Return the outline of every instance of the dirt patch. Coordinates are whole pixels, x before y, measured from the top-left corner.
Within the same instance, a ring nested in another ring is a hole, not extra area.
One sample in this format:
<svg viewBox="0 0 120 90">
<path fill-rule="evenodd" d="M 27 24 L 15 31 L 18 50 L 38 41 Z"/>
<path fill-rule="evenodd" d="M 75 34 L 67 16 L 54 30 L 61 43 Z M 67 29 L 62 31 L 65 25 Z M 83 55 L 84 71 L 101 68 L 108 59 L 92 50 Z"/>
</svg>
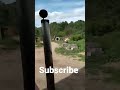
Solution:
<svg viewBox="0 0 120 90">
<path fill-rule="evenodd" d="M 18 49 L 14 50 L 4 50 L 0 51 L 1 52 L 0 55 L 0 72 L 1 70 L 0 77 L 0 90 L 24 90 L 23 88 L 23 84 L 22 69 L 21 59 L 20 56 L 21 58 L 20 54 L 20 50 Z"/>
<path fill-rule="evenodd" d="M 55 78 L 56 90 L 85 90 L 85 85 L 84 87 L 85 78 L 84 80 L 85 73 L 83 67 L 84 69 L 85 63 L 86 62 L 77 61 L 79 60 L 74 60 L 74 58 L 67 56 L 65 56 L 58 54 L 55 53 L 55 48 L 59 47 L 60 46 L 56 43 L 52 42 L 52 47 L 53 61 L 54 67 L 59 68 L 63 68 L 69 66 L 70 66 L 74 68 L 78 68 L 79 69 L 79 73 L 77 74 L 66 74 L 68 73 L 62 74 L 55 74 Z M 35 67 L 36 65 L 35 69 L 36 83 L 40 90 L 42 90 L 46 89 L 46 75 L 44 74 L 40 74 L 39 71 L 39 67 L 43 66 L 44 67 L 45 67 L 44 56 L 44 51 L 43 47 L 41 48 L 36 48 L 35 53 L 36 51 L 35 56 Z"/>
</svg>

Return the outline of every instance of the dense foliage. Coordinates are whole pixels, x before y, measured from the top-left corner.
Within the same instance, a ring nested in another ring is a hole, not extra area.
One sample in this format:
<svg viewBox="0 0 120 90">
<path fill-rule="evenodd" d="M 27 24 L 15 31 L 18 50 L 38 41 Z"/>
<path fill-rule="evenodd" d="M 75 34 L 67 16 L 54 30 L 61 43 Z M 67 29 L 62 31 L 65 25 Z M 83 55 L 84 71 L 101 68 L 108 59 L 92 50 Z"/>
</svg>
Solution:
<svg viewBox="0 0 120 90">
<path fill-rule="evenodd" d="M 64 43 L 65 38 L 69 38 L 69 39 L 68 43 L 71 44 L 75 44 L 79 47 L 78 48 L 77 50 L 73 50 L 69 51 L 71 50 L 66 50 L 66 49 L 62 47 L 58 48 L 55 49 L 56 52 L 59 53 L 66 55 L 70 55 L 75 56 L 82 57 L 83 60 L 85 60 L 83 57 L 85 56 L 82 56 L 78 53 L 86 51 L 85 50 L 85 22 L 81 20 L 79 20 L 75 22 L 71 22 L 69 23 L 65 21 L 65 22 L 58 23 L 54 22 L 50 24 L 50 30 L 52 39 L 54 39 L 54 37 L 58 37 L 62 38 L 60 42 L 60 43 Z M 38 28 L 35 29 L 36 33 L 36 35 L 35 33 L 36 37 L 38 37 L 42 38 L 42 32 L 41 28 L 42 27 Z"/>
<path fill-rule="evenodd" d="M 63 37 L 72 37 L 76 39 L 80 39 L 85 37 L 85 22 L 80 20 L 77 20 L 79 21 L 67 23 L 66 21 L 64 22 L 58 23 L 54 22 L 50 24 L 51 35 L 52 39 L 54 36 Z M 39 28 L 36 27 L 36 36 L 40 35 L 41 31 L 41 27 Z"/>
<path fill-rule="evenodd" d="M 120 80 L 118 76 L 120 75 L 119 70 L 118 68 L 117 70 L 113 67 L 105 67 L 103 66 L 109 63 L 109 64 L 113 62 L 119 62 L 120 60 L 120 50 L 119 48 L 120 44 L 119 39 L 120 41 L 120 20 L 119 22 L 120 16 L 120 11 L 119 0 L 87 0 L 86 7 L 87 7 L 86 10 L 86 42 L 94 42 L 100 45 L 104 52 L 103 54 L 99 55 L 99 58 L 97 55 L 93 55 L 89 57 L 86 58 L 86 71 L 88 71 L 94 74 L 94 75 L 96 74 L 103 73 L 108 74 L 109 72 L 109 78 L 103 77 L 105 79 L 110 82 L 110 81 L 120 83 Z M 97 76 L 99 76 L 98 74 Z"/>
<path fill-rule="evenodd" d="M 95 36 L 98 35 L 96 36 L 101 36 L 107 33 L 114 31 L 118 31 L 120 27 L 119 21 L 120 17 L 120 10 L 118 0 L 114 1 L 115 0 L 109 0 L 111 1 L 107 0 L 103 1 L 104 0 L 87 0 L 86 7 L 87 7 L 86 10 L 87 14 L 86 15 L 86 22 L 87 20 L 86 24 L 87 28 L 86 26 L 86 34 Z"/>
</svg>

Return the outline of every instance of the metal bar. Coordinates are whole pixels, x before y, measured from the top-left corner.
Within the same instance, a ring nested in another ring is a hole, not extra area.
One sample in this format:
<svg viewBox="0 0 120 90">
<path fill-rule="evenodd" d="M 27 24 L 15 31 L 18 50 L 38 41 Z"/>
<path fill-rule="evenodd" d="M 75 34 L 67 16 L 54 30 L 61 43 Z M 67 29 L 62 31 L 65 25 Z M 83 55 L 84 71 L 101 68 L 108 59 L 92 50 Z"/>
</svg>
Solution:
<svg viewBox="0 0 120 90">
<path fill-rule="evenodd" d="M 50 67 L 50 65 L 53 69 L 53 62 L 52 53 L 51 44 L 50 31 L 49 24 L 49 20 L 47 20 L 43 19 L 42 21 L 41 19 L 42 26 L 43 40 L 44 46 L 45 60 L 46 69 Z M 46 73 L 47 83 L 47 89 L 50 90 L 55 90 L 54 79 L 54 73 Z"/>
<path fill-rule="evenodd" d="M 34 20 L 34 0 L 18 0 L 17 3 L 17 15 L 18 27 L 20 34 L 20 44 L 21 50 L 22 64 L 23 72 L 24 86 L 24 90 L 35 90 L 35 37 L 34 39 L 35 34 L 34 29 L 35 31 Z"/>
</svg>

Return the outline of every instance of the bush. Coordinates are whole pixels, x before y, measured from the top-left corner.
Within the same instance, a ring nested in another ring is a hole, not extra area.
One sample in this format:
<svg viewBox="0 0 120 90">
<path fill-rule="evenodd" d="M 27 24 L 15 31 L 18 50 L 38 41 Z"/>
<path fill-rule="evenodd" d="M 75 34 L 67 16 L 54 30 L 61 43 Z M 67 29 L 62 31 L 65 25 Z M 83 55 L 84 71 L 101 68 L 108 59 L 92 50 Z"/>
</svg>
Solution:
<svg viewBox="0 0 120 90">
<path fill-rule="evenodd" d="M 66 55 L 76 56 L 77 54 L 78 52 L 79 54 L 79 50 L 66 50 L 65 48 L 61 47 L 60 48 L 56 48 L 55 50 L 56 52 L 61 54 Z"/>
<path fill-rule="evenodd" d="M 36 42 L 36 47 L 42 47 L 43 45 L 44 44 L 40 42 Z"/>
<path fill-rule="evenodd" d="M 65 36 L 65 32 L 61 31 L 59 32 L 58 32 L 57 36 L 60 37 L 64 37 Z"/>
<path fill-rule="evenodd" d="M 67 43 L 73 44 L 77 44 L 78 47 L 80 52 L 83 51 L 85 51 L 85 39 L 82 39 L 78 41 L 73 41 L 71 40 Z"/>
<path fill-rule="evenodd" d="M 85 39 L 81 39 L 83 40 L 80 40 L 77 42 L 76 43 L 80 51 L 85 51 Z"/>
<path fill-rule="evenodd" d="M 104 50 L 105 54 L 106 54 L 111 57 L 120 57 L 119 55 L 120 51 L 118 48 L 119 48 L 120 44 L 119 39 L 120 39 L 119 35 L 120 37 L 120 32 L 112 32 L 110 33 L 105 35 L 101 37 L 96 38 L 96 43 L 97 41 L 100 45 L 100 47 L 101 45 Z"/>
<path fill-rule="evenodd" d="M 75 41 L 81 40 L 82 38 L 80 34 L 75 34 L 77 35 L 72 35 L 70 39 L 70 40 Z"/>
</svg>

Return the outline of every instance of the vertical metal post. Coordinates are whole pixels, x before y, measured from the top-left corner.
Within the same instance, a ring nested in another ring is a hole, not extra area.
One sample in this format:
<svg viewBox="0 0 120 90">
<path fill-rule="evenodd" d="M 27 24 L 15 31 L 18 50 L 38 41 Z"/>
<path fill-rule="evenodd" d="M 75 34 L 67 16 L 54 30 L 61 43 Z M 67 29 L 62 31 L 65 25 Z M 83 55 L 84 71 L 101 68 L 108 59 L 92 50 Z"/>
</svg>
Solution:
<svg viewBox="0 0 120 90">
<path fill-rule="evenodd" d="M 24 90 L 35 90 L 35 34 L 34 30 L 35 32 L 34 19 L 34 7 L 35 3 L 34 5 L 34 0 L 18 0 L 17 3 L 17 15 L 18 19 L 17 17 L 18 24 L 17 22 L 18 29 L 20 33 L 20 44 L 21 50 L 22 64 L 23 72 L 24 86 Z"/>
<path fill-rule="evenodd" d="M 44 20 L 41 20 L 42 27 L 43 39 L 44 46 L 45 60 L 46 69 L 50 67 L 50 65 L 53 69 L 53 64 L 52 53 L 51 44 L 50 31 L 49 24 L 49 20 L 42 19 Z M 50 90 L 55 90 L 54 79 L 54 73 L 48 73 L 46 74 L 47 82 L 47 89 Z"/>
</svg>

